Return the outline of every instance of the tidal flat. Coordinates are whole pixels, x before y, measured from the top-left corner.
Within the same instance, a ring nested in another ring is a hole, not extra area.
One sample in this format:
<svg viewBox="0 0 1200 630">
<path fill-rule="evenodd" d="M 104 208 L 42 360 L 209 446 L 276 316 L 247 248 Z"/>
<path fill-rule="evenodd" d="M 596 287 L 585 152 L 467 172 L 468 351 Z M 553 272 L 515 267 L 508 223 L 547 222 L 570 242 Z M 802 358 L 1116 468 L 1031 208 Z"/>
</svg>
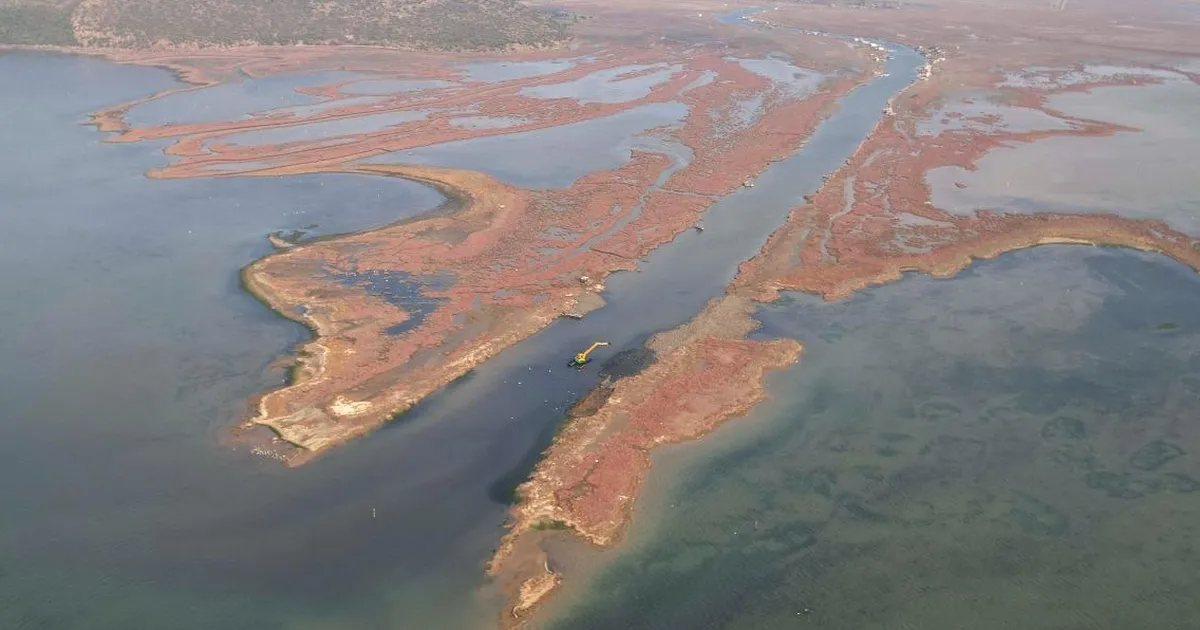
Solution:
<svg viewBox="0 0 1200 630">
<path fill-rule="evenodd" d="M 313 104 L 318 98 L 297 92 L 297 88 L 346 81 L 361 76 L 350 72 L 333 71 L 329 72 L 295 73 L 214 85 L 170 95 L 134 106 L 127 114 L 127 121 L 136 126 L 205 123 L 234 120 L 274 109 Z"/>
<path fill-rule="evenodd" d="M 1134 218 L 1159 219 L 1189 234 L 1200 233 L 1200 203 L 1195 195 L 1194 156 L 1200 133 L 1194 122 L 1200 107 L 1200 86 L 1167 72 L 1159 85 L 1101 87 L 1085 92 L 1058 93 L 1047 100 L 1047 107 L 1068 116 L 1125 126 L 1131 129 L 1106 137 L 1055 137 L 994 149 L 980 159 L 973 170 L 952 166 L 934 169 L 926 175 L 935 207 L 956 213 L 969 215 L 982 208 L 1005 212 L 1111 213 Z"/>
<path fill-rule="evenodd" d="M 453 141 L 372 158 L 365 162 L 372 164 L 412 164 L 470 169 L 486 173 L 508 184 L 531 189 L 569 188 L 574 182 L 590 173 L 619 167 L 629 161 L 632 149 L 639 136 L 657 127 L 678 125 L 687 117 L 688 109 L 681 102 L 646 104 L 612 115 L 549 128 Z"/>
<path fill-rule="evenodd" d="M 576 582 L 542 626 L 557 629 L 777 628 L 958 630 L 968 618 L 976 629 L 1082 627 L 1118 630 L 1145 626 L 1184 630 L 1200 615 L 1196 550 L 1200 533 L 1200 460 L 1191 450 L 1200 434 L 1192 413 L 1200 397 L 1200 279 L 1188 268 L 1163 257 L 1107 248 L 1052 246 L 1017 252 L 975 265 L 949 281 L 917 275 L 831 303 L 798 293 L 760 311 L 761 337 L 792 336 L 806 345 L 799 365 L 768 379 L 769 402 L 696 444 L 660 450 L 625 546 L 602 554 L 576 551 Z"/>
</svg>

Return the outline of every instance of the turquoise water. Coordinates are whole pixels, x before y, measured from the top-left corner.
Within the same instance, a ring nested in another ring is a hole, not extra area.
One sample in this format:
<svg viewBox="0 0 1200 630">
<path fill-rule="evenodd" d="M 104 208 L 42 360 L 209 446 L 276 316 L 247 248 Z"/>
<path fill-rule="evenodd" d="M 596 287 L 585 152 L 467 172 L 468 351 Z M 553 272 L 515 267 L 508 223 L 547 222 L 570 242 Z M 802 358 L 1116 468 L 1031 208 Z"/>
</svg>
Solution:
<svg viewBox="0 0 1200 630">
<path fill-rule="evenodd" d="M 796 293 L 761 311 L 762 335 L 802 339 L 807 348 L 797 367 L 769 378 L 770 402 L 699 443 L 661 452 L 626 546 L 599 559 L 602 568 L 552 627 L 647 629 L 1066 629 L 1195 628 L 1200 615 L 1200 557 L 1200 424 L 1194 419 L 1200 392 L 1200 281 L 1192 271 L 1162 257 L 1109 249 L 1057 246 L 1019 252 L 977 265 L 949 281 L 916 276 L 830 304 Z"/>
</svg>

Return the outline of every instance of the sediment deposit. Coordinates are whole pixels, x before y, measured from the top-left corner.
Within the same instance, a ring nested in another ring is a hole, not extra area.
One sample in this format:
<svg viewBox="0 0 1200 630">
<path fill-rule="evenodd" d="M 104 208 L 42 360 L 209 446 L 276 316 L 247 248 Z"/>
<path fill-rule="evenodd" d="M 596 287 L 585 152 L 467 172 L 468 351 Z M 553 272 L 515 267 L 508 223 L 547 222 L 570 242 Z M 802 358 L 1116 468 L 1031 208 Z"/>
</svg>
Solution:
<svg viewBox="0 0 1200 630">
<path fill-rule="evenodd" d="M 611 546 L 623 533 L 654 445 L 699 437 L 762 398 L 762 373 L 796 360 L 800 345 L 781 340 L 747 342 L 755 302 L 773 301 L 784 290 L 813 292 L 831 301 L 867 287 L 897 280 L 907 271 L 950 277 L 978 259 L 1043 244 L 1112 245 L 1159 252 L 1200 270 L 1200 241 L 1160 221 L 1131 219 L 1114 214 L 1005 213 L 981 207 L 971 214 L 952 214 L 933 206 L 925 175 L 936 167 L 954 165 L 970 168 L 991 149 L 1063 136 L 1093 138 L 1102 152 L 1104 137 L 1138 130 L 1102 121 L 1074 118 L 1048 108 L 1045 101 L 1051 94 L 1120 85 L 1134 89 L 1163 79 L 1136 69 L 1173 67 L 1160 48 L 1103 47 L 1097 34 L 1110 30 L 1115 42 L 1128 42 L 1128 32 L 1097 17 L 1091 30 L 1050 17 L 1039 29 L 1045 38 L 1056 22 L 1061 28 L 1050 42 L 1023 42 L 1017 33 L 1041 17 L 1042 11 L 960 13 L 804 7 L 762 14 L 751 18 L 768 28 L 792 26 L 888 38 L 897 20 L 905 26 L 905 41 L 925 48 L 930 62 L 919 81 L 893 100 L 876 129 L 851 160 L 790 215 L 786 225 L 772 236 L 759 255 L 743 265 L 726 294 L 681 328 L 658 335 L 649 345 L 658 352 L 658 361 L 636 376 L 604 385 L 602 405 L 588 397 L 590 415 L 569 420 L 528 481 L 520 489 L 511 529 L 489 569 L 506 583 L 513 599 L 501 623 L 521 626 L 551 591 L 543 543 L 551 536 L 575 535 L 599 547 Z M 1020 120 L 1053 121 L 1047 128 L 1020 129 L 1002 115 L 945 113 L 945 105 L 976 100 L 1036 112 Z M 1083 64 L 1120 61 L 1134 67 L 1130 71 L 1089 73 Z M 1195 40 L 1180 39 L 1173 25 L 1163 37 L 1188 51 Z M 745 351 L 740 372 L 718 359 Z M 943 24 L 951 17 L 969 25 L 948 33 Z M 529 570 L 532 555 L 541 559 L 538 573 Z M 702 411 L 684 401 L 703 400 Z M 742 344 L 760 344 L 753 354 Z"/>
<path fill-rule="evenodd" d="M 747 411 L 762 398 L 761 380 L 766 372 L 794 363 L 802 346 L 794 340 L 750 341 L 744 337 L 758 326 L 751 316 L 755 306 L 748 300 L 730 296 L 711 301 L 700 315 L 683 327 L 655 335 L 646 346 L 656 353 L 656 360 L 638 374 L 619 379 L 607 394 L 607 402 L 591 414 L 571 418 L 562 428 L 548 454 L 528 481 L 518 489 L 519 500 L 512 512 L 516 524 L 491 562 L 491 572 L 508 581 L 517 594 L 505 623 L 518 621 L 557 585 L 552 572 L 534 567 L 534 575 L 523 575 L 519 568 L 530 566 L 521 556 L 543 557 L 539 538 L 566 529 L 600 547 L 614 544 L 622 534 L 645 473 L 650 468 L 649 451 L 659 445 L 693 439 L 709 432 L 731 416 Z"/>
<path fill-rule="evenodd" d="M 599 295 L 608 274 L 635 269 L 638 259 L 693 225 L 715 199 L 732 191 L 799 146 L 838 98 L 874 69 L 879 60 L 872 49 L 814 37 L 788 37 L 673 17 L 656 32 L 678 33 L 681 40 L 703 36 L 706 45 L 646 38 L 617 45 L 585 32 L 577 50 L 511 54 L 476 76 L 469 55 L 407 53 L 348 47 L 339 56 L 324 50 L 253 48 L 126 59 L 174 67 L 198 85 L 99 111 L 91 120 L 115 142 L 168 141 L 169 163 L 147 174 L 154 178 L 269 176 L 330 172 L 415 179 L 440 188 L 451 200 L 437 212 L 363 233 L 293 244 L 243 270 L 243 284 L 276 311 L 313 329 L 314 338 L 298 349 L 289 384 L 261 395 L 244 427 L 268 426 L 296 449 L 278 451 L 293 464 L 375 428 L 493 356 L 563 316 L 579 317 L 604 304 Z M 404 164 L 404 156 L 416 149 L 597 121 L 650 105 L 669 106 L 684 112 L 677 122 L 651 127 L 619 166 L 605 166 L 549 188 L 525 190 L 480 172 Z M 316 102 L 249 114 L 237 119 L 136 125 L 136 108 L 160 98 L 186 98 L 232 77 L 268 77 L 283 71 L 334 70 L 342 75 L 296 89 Z M 422 89 L 399 89 L 363 99 L 353 84 L 364 81 L 426 81 Z M 789 54 L 798 79 L 756 73 L 744 60 L 765 59 L 771 53 L 778 65 Z M 566 87 L 599 77 L 615 85 L 585 100 Z M 284 142 L 262 143 L 249 133 L 269 132 Z M 455 124 L 463 115 L 503 124 Z M 713 29 L 731 36 L 726 44 L 713 41 Z M 371 121 L 386 114 L 394 124 L 371 126 Z"/>
</svg>

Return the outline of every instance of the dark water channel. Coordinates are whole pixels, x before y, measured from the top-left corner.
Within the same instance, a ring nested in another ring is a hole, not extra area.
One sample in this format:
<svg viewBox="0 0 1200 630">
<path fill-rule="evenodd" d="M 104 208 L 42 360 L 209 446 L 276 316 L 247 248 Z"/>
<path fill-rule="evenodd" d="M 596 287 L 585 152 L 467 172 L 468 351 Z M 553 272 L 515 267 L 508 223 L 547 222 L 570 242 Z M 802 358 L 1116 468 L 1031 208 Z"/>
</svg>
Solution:
<svg viewBox="0 0 1200 630">
<path fill-rule="evenodd" d="M 149 181 L 140 173 L 161 163 L 160 146 L 103 144 L 98 133 L 77 124 L 89 111 L 172 86 L 169 73 L 78 58 L 22 54 L 0 56 L 0 82 L 24 87 L 0 94 L 4 168 L 0 170 L 0 259 L 11 272 L 0 277 L 0 505 L 0 628 L 465 628 L 494 615 L 494 594 L 484 587 L 481 565 L 498 539 L 510 488 L 525 475 L 569 405 L 595 383 L 595 372 L 564 369 L 568 356 L 597 338 L 611 341 L 611 352 L 638 347 L 650 333 L 683 323 L 724 286 L 796 204 L 849 156 L 871 130 L 887 100 L 910 81 L 922 59 L 912 50 L 898 48 L 884 77 L 853 92 L 796 156 L 774 164 L 754 187 L 731 194 L 708 212 L 704 234 L 686 233 L 645 260 L 641 271 L 611 278 L 607 307 L 580 321 L 563 321 L 478 369 L 385 429 L 296 471 L 219 446 L 220 435 L 250 395 L 282 379 L 268 364 L 304 335 L 298 326 L 275 317 L 237 289 L 237 268 L 267 252 L 263 235 L 312 225 L 333 232 L 376 225 L 438 204 L 438 195 L 403 181 L 356 177 Z"/>
</svg>

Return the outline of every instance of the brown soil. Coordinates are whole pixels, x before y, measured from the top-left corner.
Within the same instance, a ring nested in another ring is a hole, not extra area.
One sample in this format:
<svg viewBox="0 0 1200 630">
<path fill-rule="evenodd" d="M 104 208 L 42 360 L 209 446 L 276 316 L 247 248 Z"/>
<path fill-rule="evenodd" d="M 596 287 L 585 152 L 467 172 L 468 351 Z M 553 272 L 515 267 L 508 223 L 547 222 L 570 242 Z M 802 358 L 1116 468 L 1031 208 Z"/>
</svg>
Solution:
<svg viewBox="0 0 1200 630">
<path fill-rule="evenodd" d="M 762 398 L 762 376 L 768 371 L 792 364 L 800 354 L 800 344 L 792 340 L 750 341 L 744 337 L 758 325 L 751 317 L 754 307 L 750 301 L 730 296 L 714 300 L 686 326 L 654 336 L 647 345 L 657 353 L 657 361 L 636 375 L 617 380 L 604 404 L 589 415 L 575 415 L 565 424 L 531 479 L 518 488 L 519 503 L 513 508 L 514 526 L 493 558 L 490 570 L 514 591 L 513 605 L 503 619 L 505 625 L 518 623 L 551 590 L 544 566 L 528 560 L 530 554 L 541 557 L 540 539 L 565 529 L 601 547 L 616 543 L 623 532 L 643 478 L 649 467 L 649 451 L 658 445 L 696 438 L 710 432 L 724 420 L 748 410 Z"/>
</svg>

